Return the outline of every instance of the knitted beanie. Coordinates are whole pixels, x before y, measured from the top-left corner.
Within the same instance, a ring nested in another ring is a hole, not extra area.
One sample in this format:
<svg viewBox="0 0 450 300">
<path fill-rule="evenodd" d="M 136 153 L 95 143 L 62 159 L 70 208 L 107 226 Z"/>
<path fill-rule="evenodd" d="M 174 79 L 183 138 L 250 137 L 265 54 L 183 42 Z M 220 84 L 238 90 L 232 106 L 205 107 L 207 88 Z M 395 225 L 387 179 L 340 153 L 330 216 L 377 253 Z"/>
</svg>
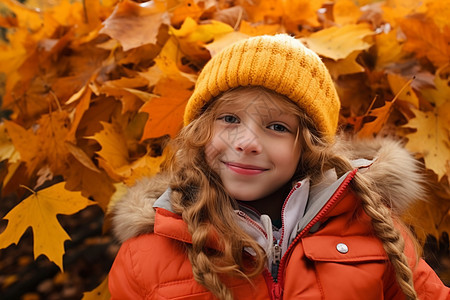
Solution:
<svg viewBox="0 0 450 300">
<path fill-rule="evenodd" d="M 279 34 L 274 36 L 258 36 L 239 41 L 225 48 L 211 59 L 204 67 L 197 80 L 195 89 L 186 106 L 184 117 L 184 124 L 187 125 L 200 115 L 204 107 L 214 98 L 231 89 L 242 86 L 260 86 L 286 96 L 299 106 L 315 123 L 318 129 L 328 140 L 332 140 L 336 131 L 340 106 L 340 102 L 332 80 L 325 66 L 319 57 L 300 42 L 294 38 L 285 34 Z"/>
</svg>

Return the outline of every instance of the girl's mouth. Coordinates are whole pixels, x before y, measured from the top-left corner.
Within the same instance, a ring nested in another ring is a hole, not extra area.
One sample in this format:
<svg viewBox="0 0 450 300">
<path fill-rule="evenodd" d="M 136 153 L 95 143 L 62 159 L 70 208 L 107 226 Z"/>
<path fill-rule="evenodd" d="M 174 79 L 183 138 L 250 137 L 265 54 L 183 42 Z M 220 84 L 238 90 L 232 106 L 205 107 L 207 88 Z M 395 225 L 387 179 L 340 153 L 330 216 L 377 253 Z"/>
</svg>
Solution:
<svg viewBox="0 0 450 300">
<path fill-rule="evenodd" d="M 257 175 L 262 173 L 263 172 L 268 170 L 268 169 L 256 166 L 243 164 L 230 162 L 224 162 L 225 166 L 226 166 L 231 170 L 236 173 L 244 175 Z"/>
</svg>

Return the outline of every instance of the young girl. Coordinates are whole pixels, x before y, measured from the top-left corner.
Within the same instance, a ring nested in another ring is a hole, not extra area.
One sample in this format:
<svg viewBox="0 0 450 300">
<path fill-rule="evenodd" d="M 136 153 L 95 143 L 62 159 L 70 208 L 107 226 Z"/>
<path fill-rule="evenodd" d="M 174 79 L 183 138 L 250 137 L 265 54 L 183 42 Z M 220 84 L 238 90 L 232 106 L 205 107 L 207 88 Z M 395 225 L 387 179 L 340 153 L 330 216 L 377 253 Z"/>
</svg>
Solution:
<svg viewBox="0 0 450 300">
<path fill-rule="evenodd" d="M 116 236 L 123 243 L 109 274 L 109 287 L 113 299 L 440 299 L 450 299 L 450 293 L 429 266 L 417 256 L 413 241 L 397 217 L 413 200 L 421 196 L 419 168 L 416 162 L 396 141 L 379 139 L 368 142 L 348 141 L 336 135 L 340 103 L 329 74 L 319 58 L 295 39 L 286 35 L 256 37 L 235 43 L 212 58 L 203 69 L 185 111 L 185 126 L 172 146 L 175 150 L 167 170 L 155 178 L 144 180 L 129 190 L 127 196 L 113 207 L 113 225 Z"/>
</svg>

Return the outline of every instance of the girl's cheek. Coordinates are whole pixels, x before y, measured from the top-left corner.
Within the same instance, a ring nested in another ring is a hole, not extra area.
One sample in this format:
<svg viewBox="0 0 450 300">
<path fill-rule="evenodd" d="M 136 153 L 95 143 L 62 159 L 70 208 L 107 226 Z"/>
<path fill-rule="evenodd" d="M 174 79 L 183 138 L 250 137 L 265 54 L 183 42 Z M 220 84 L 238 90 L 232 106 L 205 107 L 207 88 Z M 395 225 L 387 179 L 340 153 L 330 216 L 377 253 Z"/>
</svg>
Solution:
<svg viewBox="0 0 450 300">
<path fill-rule="evenodd" d="M 206 160 L 208 164 L 210 167 L 214 167 L 214 162 L 216 157 L 218 156 L 219 152 L 212 142 L 209 142 L 205 147 L 205 154 Z"/>
</svg>

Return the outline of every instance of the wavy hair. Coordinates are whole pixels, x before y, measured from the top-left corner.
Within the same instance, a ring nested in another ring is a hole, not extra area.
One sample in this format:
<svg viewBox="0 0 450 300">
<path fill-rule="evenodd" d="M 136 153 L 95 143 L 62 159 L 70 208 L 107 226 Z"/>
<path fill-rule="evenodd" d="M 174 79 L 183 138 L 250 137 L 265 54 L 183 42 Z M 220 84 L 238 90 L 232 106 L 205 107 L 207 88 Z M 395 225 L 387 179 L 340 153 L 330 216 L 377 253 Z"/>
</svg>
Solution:
<svg viewBox="0 0 450 300">
<path fill-rule="evenodd" d="M 265 93 L 269 96 L 281 97 L 286 99 L 280 108 L 291 112 L 299 118 L 300 123 L 296 141 L 301 147 L 301 157 L 296 171 L 292 179 L 292 183 L 309 176 L 312 183 L 319 182 L 326 170 L 333 168 L 339 176 L 353 169 L 350 162 L 346 157 L 337 155 L 315 127 L 313 121 L 301 111 L 299 107 L 285 97 L 261 87 L 241 87 L 229 91 L 213 100 L 198 118 L 182 129 L 180 133 L 174 141 L 174 152 L 169 164 L 170 186 L 173 191 L 171 202 L 173 210 L 180 214 L 187 225 L 192 238 L 192 245 L 187 245 L 187 253 L 193 269 L 194 279 L 209 290 L 220 299 L 233 300 L 232 293 L 222 280 L 222 275 L 229 274 L 250 280 L 254 276 L 261 273 L 267 260 L 265 252 L 256 241 L 252 238 L 237 224 L 234 211 L 238 206 L 236 200 L 229 196 L 224 188 L 218 175 L 207 165 L 205 157 L 205 147 L 213 136 L 213 124 L 217 107 L 226 101 L 241 101 L 253 93 Z M 403 237 L 394 225 L 396 220 L 386 202 L 372 187 L 373 183 L 362 174 L 357 173 L 351 183 L 353 190 L 361 198 L 363 210 L 371 217 L 375 234 L 381 241 L 393 267 L 400 287 L 408 299 L 418 299 L 413 286 L 412 275 L 406 256 L 403 252 L 405 243 Z M 220 244 L 220 249 L 212 250 L 206 246 L 209 239 L 214 239 Z M 244 248 L 253 250 L 252 260 L 244 259 Z"/>
</svg>

